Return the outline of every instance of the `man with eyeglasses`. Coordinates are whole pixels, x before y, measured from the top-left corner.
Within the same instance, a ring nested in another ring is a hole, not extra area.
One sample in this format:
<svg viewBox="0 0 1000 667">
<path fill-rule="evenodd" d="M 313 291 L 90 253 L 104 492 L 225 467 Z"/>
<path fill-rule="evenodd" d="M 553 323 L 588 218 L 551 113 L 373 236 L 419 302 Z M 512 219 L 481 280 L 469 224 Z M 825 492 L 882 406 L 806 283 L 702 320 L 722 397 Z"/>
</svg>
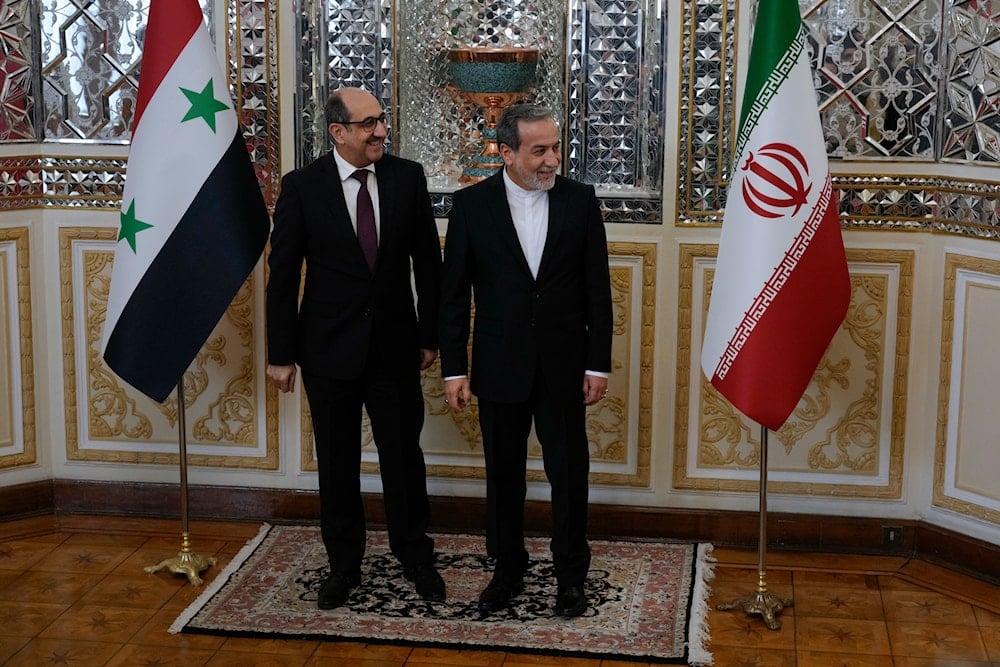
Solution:
<svg viewBox="0 0 1000 667">
<path fill-rule="evenodd" d="M 419 371 L 427 369 L 437 357 L 437 323 L 441 258 L 439 240 L 423 170 L 420 164 L 384 153 L 387 118 L 376 98 L 359 88 L 342 88 L 331 95 L 324 110 L 334 149 L 308 165 L 284 175 L 274 213 L 267 290 L 267 376 L 283 392 L 294 391 L 298 365 L 309 402 L 318 470 L 321 509 L 320 524 L 331 572 L 320 588 L 317 604 L 322 610 L 344 606 L 360 581 L 367 531 L 360 484 L 362 406 L 367 411 L 378 456 L 390 548 L 420 597 L 437 602 L 445 598 L 445 583 L 434 567 L 434 543 L 427 533 L 429 514 L 424 458 L 418 442 L 425 414 Z"/>
</svg>

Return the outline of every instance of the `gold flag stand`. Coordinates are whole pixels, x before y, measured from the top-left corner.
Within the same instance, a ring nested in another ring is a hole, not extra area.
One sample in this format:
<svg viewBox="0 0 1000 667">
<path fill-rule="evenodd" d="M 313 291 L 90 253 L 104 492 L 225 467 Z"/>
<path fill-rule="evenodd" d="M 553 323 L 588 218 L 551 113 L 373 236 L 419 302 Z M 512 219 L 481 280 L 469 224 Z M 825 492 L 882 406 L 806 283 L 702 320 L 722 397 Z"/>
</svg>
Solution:
<svg viewBox="0 0 1000 667">
<path fill-rule="evenodd" d="M 192 585 L 198 586 L 203 583 L 199 573 L 216 563 L 216 558 L 202 556 L 193 551 L 190 544 L 189 531 L 188 492 L 187 470 L 185 404 L 182 378 L 177 384 L 179 445 L 180 491 L 181 517 L 182 522 L 181 549 L 177 556 L 163 560 L 158 565 L 145 567 L 144 571 L 149 575 L 165 569 L 175 574 L 185 574 Z"/>
<path fill-rule="evenodd" d="M 760 490 L 758 565 L 758 586 L 756 591 L 729 603 L 719 603 L 716 608 L 721 611 L 730 610 L 739 607 L 747 614 L 760 614 L 769 630 L 779 630 L 782 624 L 776 617 L 784 608 L 793 606 L 793 600 L 782 598 L 767 591 L 765 563 L 767 539 L 766 534 L 767 510 L 767 473 L 768 429 L 761 425 Z"/>
</svg>

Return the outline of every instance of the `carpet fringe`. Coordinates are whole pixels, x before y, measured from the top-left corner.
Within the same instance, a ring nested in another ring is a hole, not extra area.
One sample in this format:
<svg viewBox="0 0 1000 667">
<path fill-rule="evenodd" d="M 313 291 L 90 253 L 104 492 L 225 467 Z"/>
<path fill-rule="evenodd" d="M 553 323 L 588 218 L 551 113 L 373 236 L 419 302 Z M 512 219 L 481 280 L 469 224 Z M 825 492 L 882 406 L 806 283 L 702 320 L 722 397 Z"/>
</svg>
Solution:
<svg viewBox="0 0 1000 667">
<path fill-rule="evenodd" d="M 221 588 L 253 553 L 270 532 L 272 526 L 264 522 L 259 530 L 257 535 L 245 544 L 223 571 L 210 582 L 199 596 L 183 611 L 168 629 L 169 634 L 178 634 L 182 629 Z"/>
<path fill-rule="evenodd" d="M 710 583 L 715 577 L 714 566 L 716 560 L 712 555 L 713 545 L 706 543 L 698 544 L 696 570 L 696 580 L 693 588 L 688 653 L 689 664 L 697 666 L 714 664 L 712 655 L 707 649 L 710 639 L 710 627 L 708 621 L 708 601 L 710 594 Z"/>
</svg>

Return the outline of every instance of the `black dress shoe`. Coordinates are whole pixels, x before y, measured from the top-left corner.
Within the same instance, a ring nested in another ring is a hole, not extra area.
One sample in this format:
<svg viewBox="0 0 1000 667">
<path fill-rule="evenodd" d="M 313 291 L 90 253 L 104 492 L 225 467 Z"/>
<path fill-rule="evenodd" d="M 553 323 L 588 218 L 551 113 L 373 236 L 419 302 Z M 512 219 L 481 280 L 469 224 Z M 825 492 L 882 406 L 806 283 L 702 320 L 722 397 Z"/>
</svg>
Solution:
<svg viewBox="0 0 1000 667">
<path fill-rule="evenodd" d="M 582 586 L 559 586 L 556 598 L 555 609 L 556 614 L 566 617 L 574 617 L 582 615 L 586 610 L 588 606 L 587 600 Z"/>
<path fill-rule="evenodd" d="M 490 582 L 480 595 L 478 602 L 478 609 L 481 614 L 489 614 L 503 609 L 509 606 L 512 598 L 523 591 L 524 587 L 522 575 L 511 576 L 496 572 Z"/>
<path fill-rule="evenodd" d="M 332 572 L 323 583 L 318 594 L 317 606 L 321 609 L 333 609 L 344 605 L 348 598 L 352 589 L 360 584 L 360 574 L 356 573 Z"/>
<path fill-rule="evenodd" d="M 414 583 L 415 589 L 418 595 L 425 600 L 434 601 L 444 601 L 446 596 L 446 590 L 444 581 L 433 565 L 426 563 L 404 569 L 404 575 L 406 579 Z"/>
</svg>

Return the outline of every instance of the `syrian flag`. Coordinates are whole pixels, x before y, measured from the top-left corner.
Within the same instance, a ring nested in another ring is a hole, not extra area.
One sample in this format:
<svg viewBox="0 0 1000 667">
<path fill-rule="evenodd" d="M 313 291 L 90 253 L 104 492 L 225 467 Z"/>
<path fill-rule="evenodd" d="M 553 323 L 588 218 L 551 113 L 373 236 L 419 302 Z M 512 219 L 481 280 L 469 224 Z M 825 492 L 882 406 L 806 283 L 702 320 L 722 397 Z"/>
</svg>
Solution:
<svg viewBox="0 0 1000 667">
<path fill-rule="evenodd" d="M 172 391 L 258 261 L 269 234 L 269 218 L 219 62 L 196 0 L 151 0 L 112 275 L 104 329 L 103 356 L 109 367 L 129 384 L 160 403 Z"/>
<path fill-rule="evenodd" d="M 850 298 L 850 285 L 845 253 L 810 68 L 806 52 L 806 33 L 796 0 L 760 0 L 753 37 L 738 136 L 702 350 L 702 369 L 712 385 L 741 412 L 769 429 L 779 430 L 798 403 L 825 351 L 844 318 Z"/>
</svg>

